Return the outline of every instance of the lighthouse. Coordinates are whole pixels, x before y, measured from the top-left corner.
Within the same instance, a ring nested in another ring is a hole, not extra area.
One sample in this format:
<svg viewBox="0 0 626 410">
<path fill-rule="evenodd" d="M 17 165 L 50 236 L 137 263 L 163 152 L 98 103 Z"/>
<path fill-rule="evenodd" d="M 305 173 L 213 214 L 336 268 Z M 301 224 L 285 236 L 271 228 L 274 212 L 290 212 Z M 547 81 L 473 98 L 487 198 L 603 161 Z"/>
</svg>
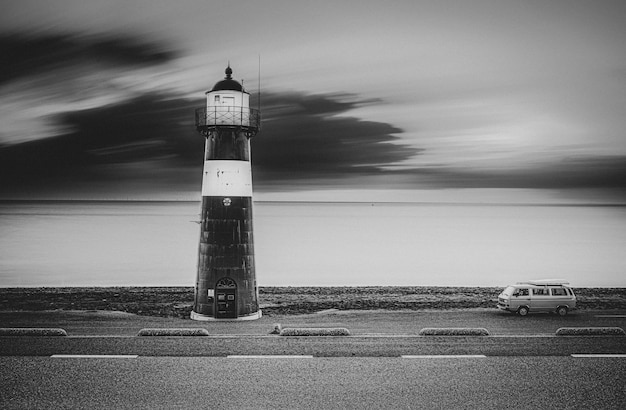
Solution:
<svg viewBox="0 0 626 410">
<path fill-rule="evenodd" d="M 206 106 L 196 110 L 196 129 L 205 139 L 200 230 L 197 275 L 193 309 L 190 317 L 195 320 L 249 320 L 261 318 L 261 313 L 258 304 L 258 291 L 256 279 L 253 240 L 252 183 L 250 155 L 250 140 L 260 129 L 260 111 L 250 108 L 250 95 L 244 89 L 241 83 L 232 78 L 232 70 L 229 64 L 225 71 L 225 78 L 217 82 L 210 91 L 206 92 Z"/>
</svg>

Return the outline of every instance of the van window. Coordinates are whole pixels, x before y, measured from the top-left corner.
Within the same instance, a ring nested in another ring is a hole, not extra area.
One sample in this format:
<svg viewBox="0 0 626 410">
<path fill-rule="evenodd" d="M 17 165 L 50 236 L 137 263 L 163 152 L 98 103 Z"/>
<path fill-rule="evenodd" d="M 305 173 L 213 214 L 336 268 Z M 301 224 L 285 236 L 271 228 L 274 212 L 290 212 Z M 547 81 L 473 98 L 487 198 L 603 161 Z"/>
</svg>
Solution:
<svg viewBox="0 0 626 410">
<path fill-rule="evenodd" d="M 551 288 L 551 292 L 553 296 L 567 296 L 567 291 L 563 288 Z"/>
<path fill-rule="evenodd" d="M 533 288 L 532 290 L 532 294 L 535 295 L 539 296 L 540 295 L 548 295 L 548 289 L 546 288 Z"/>
<path fill-rule="evenodd" d="M 512 295 L 515 291 L 515 288 L 513 286 L 509 286 L 503 290 L 502 293 L 503 295 L 508 296 Z"/>
<path fill-rule="evenodd" d="M 528 296 L 529 294 L 529 289 L 525 288 L 519 288 L 521 289 L 517 289 L 517 291 L 513 294 L 516 296 Z"/>
</svg>

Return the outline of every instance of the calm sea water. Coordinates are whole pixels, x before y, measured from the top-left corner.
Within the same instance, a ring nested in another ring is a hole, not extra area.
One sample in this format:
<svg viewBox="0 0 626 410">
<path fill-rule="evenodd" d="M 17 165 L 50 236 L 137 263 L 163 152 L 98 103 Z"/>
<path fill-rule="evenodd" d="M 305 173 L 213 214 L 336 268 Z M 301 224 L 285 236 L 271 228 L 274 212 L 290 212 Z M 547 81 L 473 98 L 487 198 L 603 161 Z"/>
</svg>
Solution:
<svg viewBox="0 0 626 410">
<path fill-rule="evenodd" d="M 256 202 L 254 210 L 255 247 L 259 286 L 354 286 L 377 285 L 502 286 L 525 279 L 546 278 L 566 278 L 576 287 L 626 287 L 626 207 L 605 206 L 570 206 L 343 203 L 278 203 Z M 195 282 L 200 206 L 198 202 L 0 202 L 0 286 L 193 286 Z"/>
</svg>

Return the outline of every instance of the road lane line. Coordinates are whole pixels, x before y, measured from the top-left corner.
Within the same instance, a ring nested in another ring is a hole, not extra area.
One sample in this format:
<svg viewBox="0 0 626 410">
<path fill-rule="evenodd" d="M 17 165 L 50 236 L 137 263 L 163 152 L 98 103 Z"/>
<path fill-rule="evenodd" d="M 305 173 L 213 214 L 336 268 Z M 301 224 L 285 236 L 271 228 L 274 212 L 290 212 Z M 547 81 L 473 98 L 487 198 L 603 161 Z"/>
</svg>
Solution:
<svg viewBox="0 0 626 410">
<path fill-rule="evenodd" d="M 102 358 L 125 359 L 131 359 L 138 358 L 138 355 L 97 355 L 93 354 L 89 355 L 63 354 L 54 354 L 49 357 L 54 358 Z"/>
<path fill-rule="evenodd" d="M 450 358 L 486 358 L 486 356 L 484 355 L 403 355 L 399 356 L 402 358 L 413 359 L 429 359 Z"/>
<path fill-rule="evenodd" d="M 626 318 L 626 315 L 596 315 L 593 317 L 600 318 Z"/>
<path fill-rule="evenodd" d="M 571 354 L 571 357 L 580 358 L 626 358 L 626 354 Z"/>
<path fill-rule="evenodd" d="M 232 358 L 239 359 L 244 358 L 265 359 L 265 358 L 276 359 L 288 358 L 291 359 L 304 358 L 309 359 L 314 357 L 311 355 L 228 355 L 227 358 Z"/>
</svg>

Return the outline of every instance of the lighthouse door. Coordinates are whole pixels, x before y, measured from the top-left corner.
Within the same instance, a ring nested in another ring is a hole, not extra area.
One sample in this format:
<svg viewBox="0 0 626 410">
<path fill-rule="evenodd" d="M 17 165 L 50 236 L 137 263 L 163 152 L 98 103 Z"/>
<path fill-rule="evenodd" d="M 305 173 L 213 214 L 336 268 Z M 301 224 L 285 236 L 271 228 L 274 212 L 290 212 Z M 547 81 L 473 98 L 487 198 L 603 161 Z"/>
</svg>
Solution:
<svg viewBox="0 0 626 410">
<path fill-rule="evenodd" d="M 216 314 L 215 315 L 216 318 L 237 318 L 237 287 L 235 281 L 229 278 L 221 278 L 216 285 L 216 296 L 215 301 L 216 305 L 215 310 Z"/>
</svg>

